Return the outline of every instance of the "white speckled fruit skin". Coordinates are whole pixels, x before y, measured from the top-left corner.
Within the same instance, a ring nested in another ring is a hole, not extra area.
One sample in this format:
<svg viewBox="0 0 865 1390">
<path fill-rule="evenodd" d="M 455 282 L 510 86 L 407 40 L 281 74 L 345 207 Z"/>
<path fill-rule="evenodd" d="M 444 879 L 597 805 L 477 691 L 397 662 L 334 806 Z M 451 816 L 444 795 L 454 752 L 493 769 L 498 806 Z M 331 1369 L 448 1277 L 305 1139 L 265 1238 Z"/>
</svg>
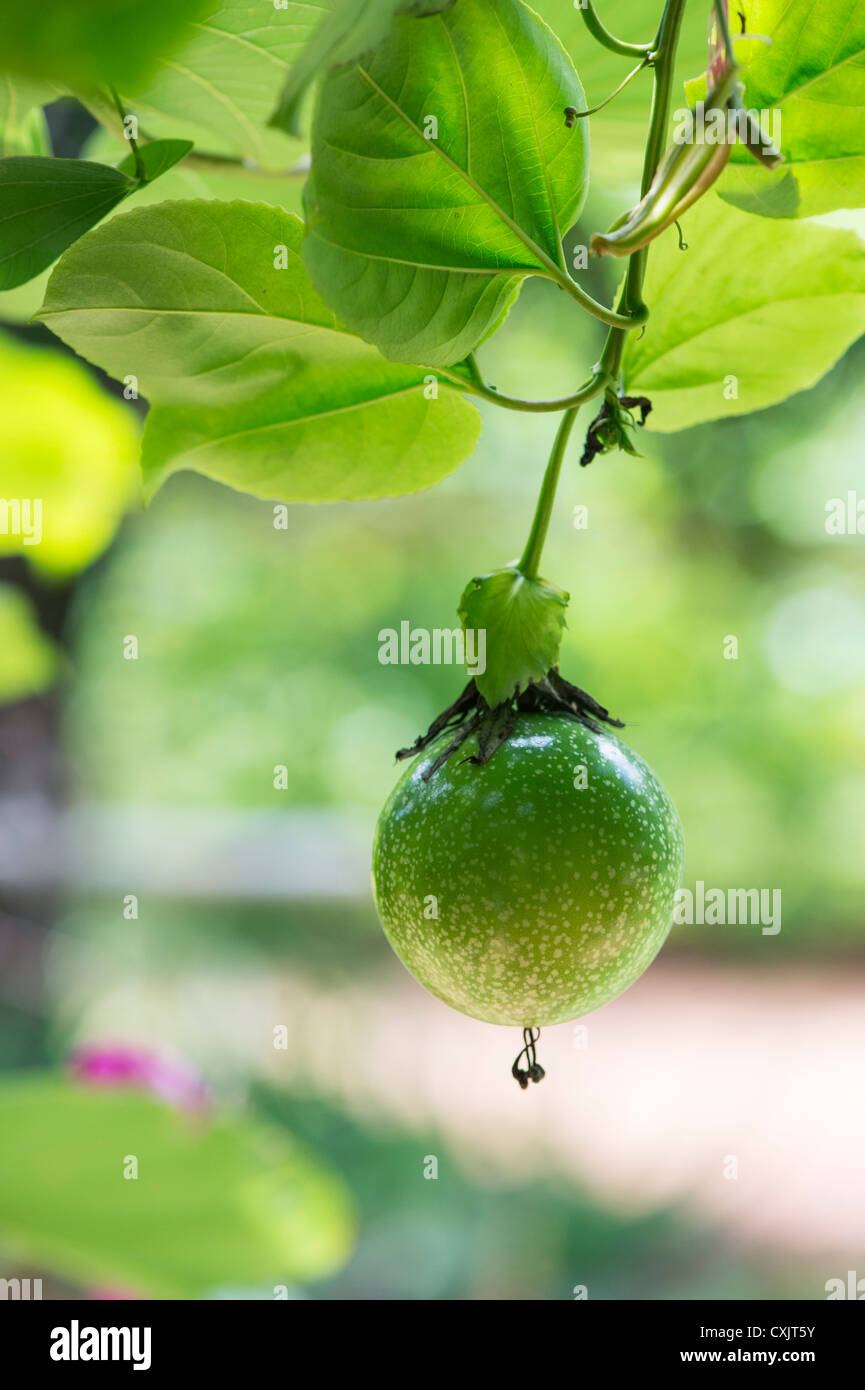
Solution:
<svg viewBox="0 0 865 1390">
<path fill-rule="evenodd" d="M 612 733 L 597 734 L 574 720 L 543 714 L 521 714 L 515 735 L 482 767 L 459 761 L 477 750 L 474 737 L 425 783 L 420 776 L 444 745 L 440 742 L 412 761 L 384 807 L 377 826 L 373 857 L 374 891 L 381 920 L 392 947 L 411 973 L 435 996 L 473 1018 L 500 1025 L 539 1026 L 561 1023 L 584 1015 L 619 995 L 643 973 L 667 938 L 672 922 L 675 894 L 684 879 L 684 845 L 681 825 L 673 803 L 648 765 Z M 588 784 L 582 791 L 573 786 L 578 766 L 586 767 Z M 431 895 L 436 900 L 438 917 L 429 915 Z"/>
</svg>

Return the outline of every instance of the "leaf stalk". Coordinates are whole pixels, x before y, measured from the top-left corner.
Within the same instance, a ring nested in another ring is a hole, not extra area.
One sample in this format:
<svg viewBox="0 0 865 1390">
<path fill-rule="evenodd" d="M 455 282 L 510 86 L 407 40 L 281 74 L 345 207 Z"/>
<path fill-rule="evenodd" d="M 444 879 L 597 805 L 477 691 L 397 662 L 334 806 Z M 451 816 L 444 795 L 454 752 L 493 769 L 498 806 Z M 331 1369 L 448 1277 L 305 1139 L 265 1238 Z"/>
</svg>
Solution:
<svg viewBox="0 0 865 1390">
<path fill-rule="evenodd" d="M 609 50 L 621 56 L 628 57 L 642 57 L 651 51 L 650 46 L 627 43 L 618 39 L 608 31 L 599 18 L 594 7 L 593 0 L 585 0 L 580 7 L 585 25 L 594 38 L 603 46 Z"/>
<path fill-rule="evenodd" d="M 571 395 L 559 399 L 532 401 L 506 395 L 485 384 L 473 356 L 467 360 L 471 375 L 467 378 L 455 371 L 444 368 L 437 369 L 438 374 L 463 391 L 507 409 L 528 413 L 559 413 L 580 406 L 600 393 L 609 383 L 608 373 L 597 367 L 586 382 Z"/>
</svg>

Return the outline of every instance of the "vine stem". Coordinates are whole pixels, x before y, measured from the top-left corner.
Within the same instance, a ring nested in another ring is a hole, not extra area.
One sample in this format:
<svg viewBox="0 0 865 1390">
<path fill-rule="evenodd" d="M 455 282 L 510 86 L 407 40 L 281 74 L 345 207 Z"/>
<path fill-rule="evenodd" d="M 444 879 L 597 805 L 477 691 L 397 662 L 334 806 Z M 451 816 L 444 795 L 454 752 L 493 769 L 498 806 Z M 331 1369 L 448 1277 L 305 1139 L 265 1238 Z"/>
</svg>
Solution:
<svg viewBox="0 0 865 1390">
<path fill-rule="evenodd" d="M 724 41 L 728 63 L 735 64 L 735 53 L 733 40 L 729 22 L 728 4 L 723 0 L 714 0 L 714 6 L 721 35 Z"/>
<path fill-rule="evenodd" d="M 541 557 L 549 526 L 563 461 L 578 413 L 577 407 L 573 407 L 563 414 L 544 476 L 531 530 L 524 553 L 518 565 L 519 572 L 528 579 L 537 577 Z"/>
<path fill-rule="evenodd" d="M 649 51 L 654 80 L 652 101 L 643 167 L 641 197 L 647 192 L 663 155 L 670 114 L 676 53 L 686 0 L 666 0 L 655 43 Z M 562 417 L 545 473 L 528 541 L 518 568 L 526 578 L 536 578 L 548 529 L 563 461 L 576 419 L 577 407 L 572 405 Z M 619 304 L 620 317 L 632 324 L 646 319 L 647 311 L 642 294 L 648 251 L 644 248 L 630 255 L 626 278 Z M 615 389 L 621 367 L 621 360 L 628 329 L 613 326 L 609 333 L 596 374 L 607 378 L 607 389 Z M 593 28 L 593 23 L 602 29 L 591 5 L 587 4 L 582 11 L 590 30 L 608 47 L 612 46 Z M 643 56 L 646 49 L 630 50 L 634 56 Z"/>
<path fill-rule="evenodd" d="M 664 153 L 671 105 L 676 53 L 686 0 L 666 0 L 653 52 L 654 83 L 648 135 L 644 158 L 641 186 L 641 198 L 647 193 Z M 645 309 L 642 293 L 648 257 L 648 247 L 644 247 L 630 255 L 627 273 L 619 305 L 620 312 L 625 315 Z M 626 335 L 617 328 L 609 333 L 600 362 L 615 380 L 619 376 Z"/>
</svg>

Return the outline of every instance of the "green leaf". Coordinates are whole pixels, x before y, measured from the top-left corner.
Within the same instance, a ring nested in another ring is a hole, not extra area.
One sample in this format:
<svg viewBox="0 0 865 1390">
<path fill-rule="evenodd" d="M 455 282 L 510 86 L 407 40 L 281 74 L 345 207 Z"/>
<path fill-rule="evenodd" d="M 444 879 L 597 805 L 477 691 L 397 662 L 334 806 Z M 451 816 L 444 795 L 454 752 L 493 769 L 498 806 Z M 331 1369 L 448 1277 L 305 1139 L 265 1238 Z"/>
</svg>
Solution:
<svg viewBox="0 0 865 1390">
<path fill-rule="evenodd" d="M 0 160 L 0 290 L 9 290 L 35 277 L 56 260 L 59 255 L 139 186 L 134 155 L 129 153 L 116 168 L 86 160 L 15 157 Z M 154 142 L 140 149 L 145 181 L 150 183 L 190 152 L 190 141 L 171 140 Z"/>
<path fill-rule="evenodd" d="M 315 285 L 346 324 L 393 359 L 446 365 L 458 362 L 498 325 L 525 274 L 565 275 L 561 238 L 582 205 L 587 180 L 588 146 L 584 122 L 567 129 L 564 108 L 585 105 L 577 73 L 555 37 L 520 0 L 461 0 L 451 10 L 428 18 L 397 18 L 388 41 L 366 61 L 332 72 L 321 86 L 314 125 L 312 171 L 305 195 L 309 232 L 303 254 Z"/>
<path fill-rule="evenodd" d="M 46 158 L 11 157 L 0 160 L 0 290 L 12 288 L 34 277 L 54 261 L 64 250 L 122 200 L 135 184 L 120 170 L 82 160 Z"/>
<path fill-rule="evenodd" d="M 137 78 L 152 65 L 156 57 L 176 44 L 183 22 L 206 9 L 201 0 L 41 0 L 34 6 L 10 2 L 0 7 L 0 52 L 4 67 L 32 78 L 55 81 L 71 87 L 79 83 L 109 83 L 119 86 Z"/>
<path fill-rule="evenodd" d="M 398 0 L 335 0 L 335 16 L 316 30 L 291 73 L 275 121 L 284 129 L 291 129 L 293 95 L 301 92 L 310 75 L 323 75 L 327 66 L 350 61 L 377 45 L 385 35 L 395 11 L 419 13 L 447 9 L 450 5 L 439 0 L 407 0 L 398 6 Z M 604 170 L 605 182 L 639 183 L 652 77 L 648 71 L 629 85 L 592 124 L 592 139 L 596 165 Z M 534 0 L 530 7 L 549 25 L 577 64 L 589 106 L 602 100 L 622 81 L 632 61 L 614 54 L 591 39 L 574 0 Z M 697 71 L 707 56 L 706 12 L 694 4 L 686 6 L 678 49 L 677 68 L 683 75 Z M 657 28 L 661 8 L 649 0 L 615 0 L 615 29 L 632 42 L 650 42 Z M 343 36 L 336 47 L 337 33 Z M 335 45 L 328 53 L 329 40 Z"/>
<path fill-rule="evenodd" d="M 181 50 L 161 60 L 148 82 L 124 93 L 147 136 L 190 138 L 200 151 L 247 159 L 273 170 L 293 165 L 304 146 L 269 128 L 268 122 L 290 68 L 321 21 L 330 13 L 330 0 L 289 0 L 281 8 L 267 2 L 256 6 L 233 3 L 212 4 L 205 17 L 184 27 Z"/>
<path fill-rule="evenodd" d="M 281 1132 L 230 1117 L 193 1122 L 140 1093 L 118 1089 L 90 1089 L 51 1077 L 7 1080 L 0 1090 L 0 1239 L 25 1257 L 77 1283 L 115 1286 L 134 1295 L 170 1298 L 200 1298 L 217 1285 L 289 1283 L 323 1277 L 344 1262 L 351 1244 L 351 1221 L 343 1185 Z M 123 1177 L 129 1155 L 138 1160 L 137 1178 Z"/>
<path fill-rule="evenodd" d="M 139 146 L 139 156 L 141 163 L 143 183 L 151 183 L 171 169 L 193 149 L 192 142 L 187 140 L 160 140 Z M 130 152 L 116 165 L 117 169 L 133 179 L 138 179 L 138 168 L 134 153 Z"/>
<path fill-rule="evenodd" d="M 300 134 L 300 112 L 304 95 L 318 74 L 327 68 L 350 62 L 375 48 L 387 35 L 396 13 L 429 14 L 449 8 L 456 0 L 334 0 L 332 11 L 316 30 L 293 65 L 271 124 L 294 135 Z"/>
<path fill-rule="evenodd" d="M 300 176 L 277 178 L 268 174 L 255 172 L 227 161 L 214 160 L 192 165 L 180 155 L 180 163 L 170 164 L 167 155 L 172 146 L 188 150 L 189 142 L 156 141 L 139 147 L 146 167 L 151 169 L 150 181 L 134 188 L 117 208 L 138 207 L 171 199 L 207 198 L 264 200 L 277 203 L 291 211 L 300 212 L 302 181 Z M 38 312 L 44 300 L 50 269 L 17 289 L 0 293 L 0 321 L 27 322 Z M 134 159 L 128 155 L 128 142 L 116 138 L 100 126 L 82 152 L 82 157 L 113 165 L 128 173 L 134 171 Z M 160 170 L 157 174 L 155 151 L 163 151 L 159 158 Z M 112 209 L 104 221 L 116 215 L 117 209 Z"/>
<path fill-rule="evenodd" d="M 488 704 L 493 708 L 523 691 L 530 682 L 540 680 L 557 664 L 569 595 L 540 579 L 525 577 L 513 566 L 470 581 L 461 599 L 459 613 L 464 629 L 486 633 L 486 671 L 475 676 L 477 688 Z"/>
<path fill-rule="evenodd" d="M 43 693 L 54 681 L 59 665 L 59 653 L 54 644 L 40 629 L 32 604 L 24 593 L 10 584 L 0 582 L 0 704 L 19 700 Z"/>
<path fill-rule="evenodd" d="M 654 408 L 646 427 L 672 432 L 700 422 L 760 410 L 816 383 L 865 330 L 865 244 L 853 233 L 805 223 L 778 223 L 740 213 L 710 193 L 685 215 L 681 222 L 688 251 L 680 251 L 673 228 L 652 247 L 644 293 L 651 314 L 644 334 L 629 336 L 624 362 L 626 392 L 650 396 Z"/>
<path fill-rule="evenodd" d="M 184 159 L 159 176 L 158 186 L 144 185 L 130 195 L 127 210 L 169 200 L 186 200 L 201 198 L 228 201 L 238 200 L 267 202 L 299 215 L 302 209 L 302 188 L 306 174 L 276 175 L 227 160 Z M 100 127 L 82 152 L 83 156 L 107 163 L 120 164 L 129 144 Z M 36 311 L 44 298 L 44 291 L 31 313 Z M 142 146 L 142 153 L 153 147 Z"/>
<path fill-rule="evenodd" d="M 51 279 L 40 317 L 70 346 L 120 380 L 132 374 L 155 407 L 147 422 L 142 462 L 148 496 L 177 469 L 190 468 L 257 496 L 292 500 L 322 501 L 395 495 L 432 485 L 454 469 L 475 448 L 480 418 L 463 397 L 423 369 L 385 362 L 375 350 L 344 330 L 313 289 L 301 262 L 302 223 L 284 210 L 260 204 L 195 202 L 161 204 L 114 219 L 76 244 L 62 259 Z"/>
<path fill-rule="evenodd" d="M 865 7 L 860 0 L 748 0 L 742 5 L 749 33 L 770 36 L 772 45 L 754 44 L 745 72 L 745 105 L 767 113 L 762 126 L 771 133 L 773 112 L 780 118 L 780 144 L 786 164 L 771 172 L 758 164 L 741 147 L 733 150 L 731 164 L 718 191 L 725 200 L 743 210 L 775 218 L 797 218 L 865 205 Z"/>
</svg>

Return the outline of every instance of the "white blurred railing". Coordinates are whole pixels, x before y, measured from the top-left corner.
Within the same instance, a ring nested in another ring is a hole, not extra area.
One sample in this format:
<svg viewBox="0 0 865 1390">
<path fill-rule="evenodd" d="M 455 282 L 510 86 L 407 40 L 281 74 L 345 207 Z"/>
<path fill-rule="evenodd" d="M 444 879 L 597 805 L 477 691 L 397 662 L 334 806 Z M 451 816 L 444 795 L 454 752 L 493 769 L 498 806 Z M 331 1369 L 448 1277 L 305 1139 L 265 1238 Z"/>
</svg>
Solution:
<svg viewBox="0 0 865 1390">
<path fill-rule="evenodd" d="M 365 813 L 296 808 L 266 812 L 195 808 L 170 808 L 86 803 L 61 811 L 43 798 L 15 796 L 0 799 L 0 887 L 20 891 L 68 888 L 133 893 L 146 890 L 172 896 L 198 898 L 221 896 L 254 899 L 360 899 L 368 897 L 373 818 Z"/>
</svg>

